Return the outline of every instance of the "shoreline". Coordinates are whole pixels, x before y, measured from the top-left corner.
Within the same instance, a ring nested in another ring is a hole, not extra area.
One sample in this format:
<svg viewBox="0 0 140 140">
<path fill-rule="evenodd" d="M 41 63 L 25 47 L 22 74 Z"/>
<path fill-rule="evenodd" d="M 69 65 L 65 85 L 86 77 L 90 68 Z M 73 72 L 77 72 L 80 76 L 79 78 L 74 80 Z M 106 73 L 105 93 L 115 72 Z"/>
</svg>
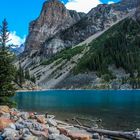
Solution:
<svg viewBox="0 0 140 140">
<path fill-rule="evenodd" d="M 99 128 L 98 123 L 98 122 L 102 120 L 91 120 L 89 121 L 94 121 L 94 123 L 92 127 L 88 126 L 83 126 L 85 125 L 81 123 L 78 118 L 74 118 L 73 121 L 75 122 L 74 124 L 55 119 L 55 115 L 49 115 L 48 113 L 44 114 L 41 115 L 34 112 L 26 112 L 20 111 L 15 108 L 10 109 L 8 106 L 0 106 L 0 110 L 1 114 L 0 119 L 0 140 L 8 139 L 17 140 L 23 139 L 26 140 L 96 140 L 113 140 L 116 138 L 126 138 L 139 139 L 140 137 L 140 131 L 138 128 L 136 131 L 132 131 L 128 132 L 118 131 L 106 130 L 102 128 Z"/>
<path fill-rule="evenodd" d="M 42 89 L 38 90 L 17 90 L 15 91 L 19 93 L 20 92 L 35 92 L 48 91 L 140 91 L 140 89 L 128 89 L 120 90 L 122 89 L 117 90 L 113 89 Z"/>
</svg>

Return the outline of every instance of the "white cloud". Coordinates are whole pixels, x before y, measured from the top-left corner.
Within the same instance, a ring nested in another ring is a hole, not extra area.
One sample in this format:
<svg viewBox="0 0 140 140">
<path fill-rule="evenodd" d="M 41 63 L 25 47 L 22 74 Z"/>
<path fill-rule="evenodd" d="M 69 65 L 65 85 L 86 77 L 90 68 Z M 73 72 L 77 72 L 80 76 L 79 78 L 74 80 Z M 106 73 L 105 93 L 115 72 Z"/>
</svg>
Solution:
<svg viewBox="0 0 140 140">
<path fill-rule="evenodd" d="M 66 5 L 67 9 L 74 10 L 76 10 L 78 12 L 83 12 L 88 13 L 91 9 L 95 7 L 99 4 L 101 4 L 101 1 L 99 0 L 69 0 L 67 4 L 66 2 Z"/>
<path fill-rule="evenodd" d="M 112 4 L 116 2 L 113 1 L 109 1 L 108 4 Z"/>
<path fill-rule="evenodd" d="M 16 31 L 12 31 L 14 32 L 10 32 L 9 36 L 9 40 L 11 40 L 7 43 L 10 44 L 11 44 L 19 46 L 25 42 L 25 35 L 23 38 L 19 37 L 16 33 Z"/>
</svg>

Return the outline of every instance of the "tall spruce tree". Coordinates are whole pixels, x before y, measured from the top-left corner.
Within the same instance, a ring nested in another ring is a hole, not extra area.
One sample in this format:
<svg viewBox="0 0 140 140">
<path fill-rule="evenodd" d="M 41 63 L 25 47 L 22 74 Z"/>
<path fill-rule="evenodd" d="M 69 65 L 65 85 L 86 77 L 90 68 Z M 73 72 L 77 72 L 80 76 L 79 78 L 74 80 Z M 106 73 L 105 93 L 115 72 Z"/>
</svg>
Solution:
<svg viewBox="0 0 140 140">
<path fill-rule="evenodd" d="M 13 83 L 12 83 L 14 79 L 15 73 L 15 69 L 13 65 L 12 66 L 13 55 L 10 53 L 9 48 L 7 44 L 9 41 L 9 37 L 8 24 L 5 18 L 4 21 L 3 21 L 1 26 L 0 27 L 0 104 L 2 105 L 6 105 L 10 106 L 13 105 L 12 100 L 11 102 L 10 97 L 14 96 L 15 95 L 15 91 Z"/>
</svg>

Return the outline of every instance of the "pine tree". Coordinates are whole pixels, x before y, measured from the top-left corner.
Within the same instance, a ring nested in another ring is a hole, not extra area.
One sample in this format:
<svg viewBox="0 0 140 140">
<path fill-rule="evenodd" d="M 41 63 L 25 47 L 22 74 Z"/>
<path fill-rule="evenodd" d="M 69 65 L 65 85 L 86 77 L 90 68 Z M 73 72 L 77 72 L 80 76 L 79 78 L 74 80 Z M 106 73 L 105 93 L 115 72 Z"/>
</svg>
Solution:
<svg viewBox="0 0 140 140">
<path fill-rule="evenodd" d="M 30 74 L 28 68 L 25 72 L 25 77 L 28 81 L 29 80 L 31 79 Z"/>
<path fill-rule="evenodd" d="M 9 42 L 8 37 L 9 39 L 8 24 L 6 20 L 5 18 L 3 22 L 2 21 L 2 26 L 0 26 L 0 104 L 5 105 L 5 104 L 11 106 L 12 104 L 11 99 L 10 101 L 10 97 L 14 96 L 15 95 L 15 91 L 13 83 L 12 83 L 14 79 L 15 69 L 13 65 L 12 64 L 13 56 L 8 49 L 8 47 L 7 43 Z"/>
</svg>

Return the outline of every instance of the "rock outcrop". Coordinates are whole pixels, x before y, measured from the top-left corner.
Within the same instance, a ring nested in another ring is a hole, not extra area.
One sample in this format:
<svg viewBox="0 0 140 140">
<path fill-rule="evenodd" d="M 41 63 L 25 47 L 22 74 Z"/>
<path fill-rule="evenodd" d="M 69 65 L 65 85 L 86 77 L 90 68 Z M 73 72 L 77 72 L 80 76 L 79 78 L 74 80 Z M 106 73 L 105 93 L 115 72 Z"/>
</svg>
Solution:
<svg viewBox="0 0 140 140">
<path fill-rule="evenodd" d="M 63 3 L 62 3 L 58 0 L 49 0 L 45 2 L 44 2 L 42 10 L 40 16 L 35 20 L 30 23 L 29 32 L 29 34 L 26 41 L 26 46 L 25 50 L 27 51 L 32 50 L 40 50 L 43 43 L 47 40 L 52 39 L 55 34 L 60 32 L 69 27 L 75 23 L 83 17 L 85 15 L 82 13 L 78 13 L 75 11 L 70 11 L 66 9 Z M 59 43 L 58 44 L 62 47 L 63 47 L 61 42 Z M 53 44 L 50 46 L 54 46 Z M 55 40 L 54 43 L 55 45 Z M 57 40 L 56 41 L 57 43 Z"/>
</svg>

